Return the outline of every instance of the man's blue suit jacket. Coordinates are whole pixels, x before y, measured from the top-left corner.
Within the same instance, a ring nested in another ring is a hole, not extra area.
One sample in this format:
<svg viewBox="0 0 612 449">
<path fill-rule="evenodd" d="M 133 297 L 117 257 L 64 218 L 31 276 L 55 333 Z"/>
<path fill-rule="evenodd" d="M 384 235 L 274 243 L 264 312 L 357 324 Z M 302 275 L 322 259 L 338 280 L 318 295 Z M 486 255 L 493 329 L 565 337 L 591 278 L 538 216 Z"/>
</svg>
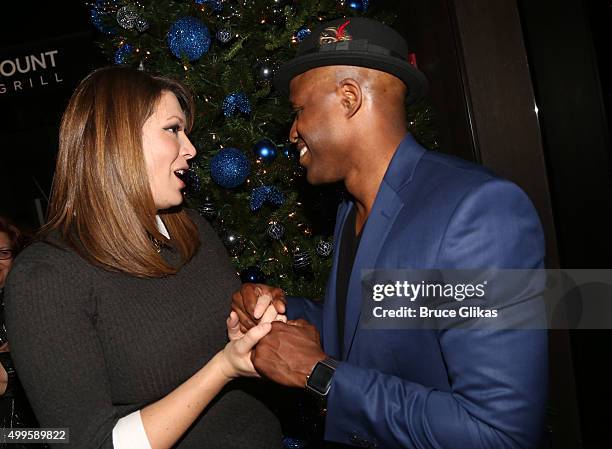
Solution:
<svg viewBox="0 0 612 449">
<path fill-rule="evenodd" d="M 539 219 L 528 197 L 513 183 L 496 177 L 480 166 L 422 148 L 410 134 L 400 144 L 388 168 L 363 231 L 350 279 L 347 296 L 344 341 L 338 341 L 336 306 L 336 282 L 339 255 L 336 250 L 324 302 L 318 303 L 302 298 L 288 298 L 288 318 L 306 318 L 320 329 L 324 351 L 330 356 L 342 360 L 334 376 L 328 399 L 325 432 L 325 440 L 366 447 L 423 449 L 538 448 L 542 434 L 547 391 L 547 333 L 543 330 L 373 330 L 360 328 L 361 295 L 360 274 L 362 269 L 493 268 L 543 268 L 544 240 Z M 340 205 L 334 234 L 335 242 L 339 242 L 344 222 L 354 203 L 347 201 Z"/>
</svg>

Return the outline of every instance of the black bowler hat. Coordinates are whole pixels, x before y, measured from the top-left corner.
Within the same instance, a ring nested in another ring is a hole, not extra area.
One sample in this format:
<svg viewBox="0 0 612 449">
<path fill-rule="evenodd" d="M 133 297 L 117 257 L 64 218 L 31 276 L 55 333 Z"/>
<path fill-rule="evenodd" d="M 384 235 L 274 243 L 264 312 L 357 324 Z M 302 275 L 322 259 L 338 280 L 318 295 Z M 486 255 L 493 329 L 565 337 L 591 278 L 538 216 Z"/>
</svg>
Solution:
<svg viewBox="0 0 612 449">
<path fill-rule="evenodd" d="M 285 92 L 289 92 L 289 83 L 296 76 L 314 68 L 333 65 L 347 65 L 371 68 L 389 73 L 401 79 L 408 86 L 408 96 L 407 101 L 411 103 L 423 97 L 427 91 L 428 83 L 425 75 L 409 62 L 409 50 L 406 42 L 400 34 L 385 24 L 366 18 L 355 17 L 338 19 L 326 23 L 306 37 L 300 44 L 295 58 L 282 65 L 275 76 L 274 83 L 277 89 Z"/>
</svg>

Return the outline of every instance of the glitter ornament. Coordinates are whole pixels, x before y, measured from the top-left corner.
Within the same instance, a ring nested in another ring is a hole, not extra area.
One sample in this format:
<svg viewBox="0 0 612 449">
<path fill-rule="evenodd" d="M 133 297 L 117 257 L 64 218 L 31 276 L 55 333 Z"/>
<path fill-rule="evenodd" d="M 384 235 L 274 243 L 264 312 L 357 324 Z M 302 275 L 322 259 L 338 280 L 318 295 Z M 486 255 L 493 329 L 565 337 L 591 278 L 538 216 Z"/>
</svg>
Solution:
<svg viewBox="0 0 612 449">
<path fill-rule="evenodd" d="M 222 108 L 225 117 L 230 117 L 234 115 L 237 111 L 241 113 L 246 115 L 250 114 L 252 109 L 251 104 L 248 98 L 244 92 L 235 92 L 226 96 L 223 101 Z"/>
<path fill-rule="evenodd" d="M 233 36 L 230 30 L 228 29 L 219 29 L 216 34 L 216 38 L 220 43 L 224 45 L 227 44 L 232 40 Z"/>
<path fill-rule="evenodd" d="M 333 243 L 324 240 L 320 240 L 317 244 L 315 250 L 318 256 L 323 257 L 321 258 L 326 258 L 330 256 L 333 250 Z"/>
<path fill-rule="evenodd" d="M 137 20 L 140 17 L 139 12 L 136 6 L 132 4 L 127 5 L 122 7 L 117 11 L 116 18 L 118 24 L 123 28 L 128 30 L 134 28 Z"/>
<path fill-rule="evenodd" d="M 214 203 L 210 197 L 206 196 L 202 201 L 198 209 L 199 214 L 204 217 L 208 220 L 212 220 L 216 215 L 216 209 Z"/>
<path fill-rule="evenodd" d="M 250 162 L 246 155 L 241 151 L 235 148 L 225 148 L 218 152 L 212 159 L 210 164 L 211 176 L 214 181 L 219 185 L 226 188 L 234 188 L 244 183 L 250 172 Z"/>
<path fill-rule="evenodd" d="M 240 278 L 243 283 L 266 283 L 266 277 L 262 270 L 255 266 L 250 266 L 240 272 Z"/>
<path fill-rule="evenodd" d="M 128 43 L 124 43 L 115 51 L 114 56 L 114 63 L 118 65 L 125 64 L 128 57 L 132 54 L 133 50 L 133 46 Z"/>
<path fill-rule="evenodd" d="M 262 186 L 254 189 L 251 194 L 249 203 L 251 211 L 255 211 L 261 208 L 266 201 L 267 201 L 277 206 L 283 205 L 285 199 L 283 194 L 277 187 L 273 186 Z"/>
<path fill-rule="evenodd" d="M 136 19 L 135 24 L 135 28 L 141 33 L 145 31 L 149 28 L 149 23 L 144 17 L 140 16 Z"/>
<path fill-rule="evenodd" d="M 299 28 L 295 34 L 295 37 L 298 42 L 302 41 L 311 34 L 311 30 L 308 27 L 304 26 L 300 28 Z"/>
<path fill-rule="evenodd" d="M 195 61 L 209 51 L 211 39 L 208 27 L 198 19 L 188 16 L 178 19 L 172 26 L 167 35 L 167 40 L 168 46 L 173 54 L 179 59 L 185 55 L 189 61 Z"/>
<path fill-rule="evenodd" d="M 284 227 L 281 223 L 274 221 L 272 221 L 268 226 L 266 232 L 268 236 L 274 240 L 280 240 L 283 236 L 285 232 L 285 228 Z"/>
<path fill-rule="evenodd" d="M 99 32 L 110 35 L 114 35 L 118 32 L 118 28 L 105 25 L 104 21 L 104 17 L 113 13 L 117 8 L 116 0 L 96 0 L 91 7 L 89 11 L 90 20 L 91 22 Z"/>
<path fill-rule="evenodd" d="M 312 261 L 310 254 L 306 251 L 298 247 L 293 251 L 293 265 L 294 269 L 300 271 L 308 269 L 311 265 Z"/>
<path fill-rule="evenodd" d="M 265 138 L 258 141 L 253 147 L 253 151 L 256 157 L 266 163 L 270 163 L 276 159 L 277 155 L 277 148 L 275 144 L 270 140 Z"/>
</svg>

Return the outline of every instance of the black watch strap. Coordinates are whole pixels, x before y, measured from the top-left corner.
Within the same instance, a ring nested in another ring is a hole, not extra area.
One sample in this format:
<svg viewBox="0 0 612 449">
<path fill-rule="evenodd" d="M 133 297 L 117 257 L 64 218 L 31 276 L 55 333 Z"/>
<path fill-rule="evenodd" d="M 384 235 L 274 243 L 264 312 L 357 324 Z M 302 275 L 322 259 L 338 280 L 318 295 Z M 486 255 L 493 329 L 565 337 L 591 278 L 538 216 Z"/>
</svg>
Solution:
<svg viewBox="0 0 612 449">
<path fill-rule="evenodd" d="M 326 397 L 329 392 L 334 374 L 339 362 L 329 357 L 317 362 L 317 363 L 308 377 L 305 386 L 306 390 L 318 397 Z"/>
</svg>

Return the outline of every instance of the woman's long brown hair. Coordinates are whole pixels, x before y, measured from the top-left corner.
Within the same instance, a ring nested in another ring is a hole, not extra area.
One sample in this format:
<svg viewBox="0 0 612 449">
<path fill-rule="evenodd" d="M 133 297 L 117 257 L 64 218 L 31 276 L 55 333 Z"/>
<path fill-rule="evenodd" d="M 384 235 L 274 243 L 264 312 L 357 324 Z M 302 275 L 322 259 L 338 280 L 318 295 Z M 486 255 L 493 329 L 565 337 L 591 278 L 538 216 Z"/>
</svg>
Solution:
<svg viewBox="0 0 612 449">
<path fill-rule="evenodd" d="M 197 227 L 181 208 L 166 211 L 162 216 L 172 240 L 165 239 L 158 230 L 155 220 L 156 210 L 149 184 L 142 147 L 142 130 L 144 122 L 153 112 L 164 90 L 175 94 L 187 118 L 187 130 L 193 125 L 194 104 L 190 93 L 180 82 L 128 68 L 110 67 L 94 71 L 83 80 L 72 95 L 61 122 L 58 155 L 49 208 L 49 220 L 40 233 L 45 238 L 53 230 L 58 230 L 64 242 L 91 263 L 109 270 L 124 272 L 140 277 L 159 277 L 176 273 L 178 268 L 167 264 L 153 245 L 152 238 L 172 246 L 181 253 L 183 263 L 191 259 L 199 244 Z"/>
</svg>

